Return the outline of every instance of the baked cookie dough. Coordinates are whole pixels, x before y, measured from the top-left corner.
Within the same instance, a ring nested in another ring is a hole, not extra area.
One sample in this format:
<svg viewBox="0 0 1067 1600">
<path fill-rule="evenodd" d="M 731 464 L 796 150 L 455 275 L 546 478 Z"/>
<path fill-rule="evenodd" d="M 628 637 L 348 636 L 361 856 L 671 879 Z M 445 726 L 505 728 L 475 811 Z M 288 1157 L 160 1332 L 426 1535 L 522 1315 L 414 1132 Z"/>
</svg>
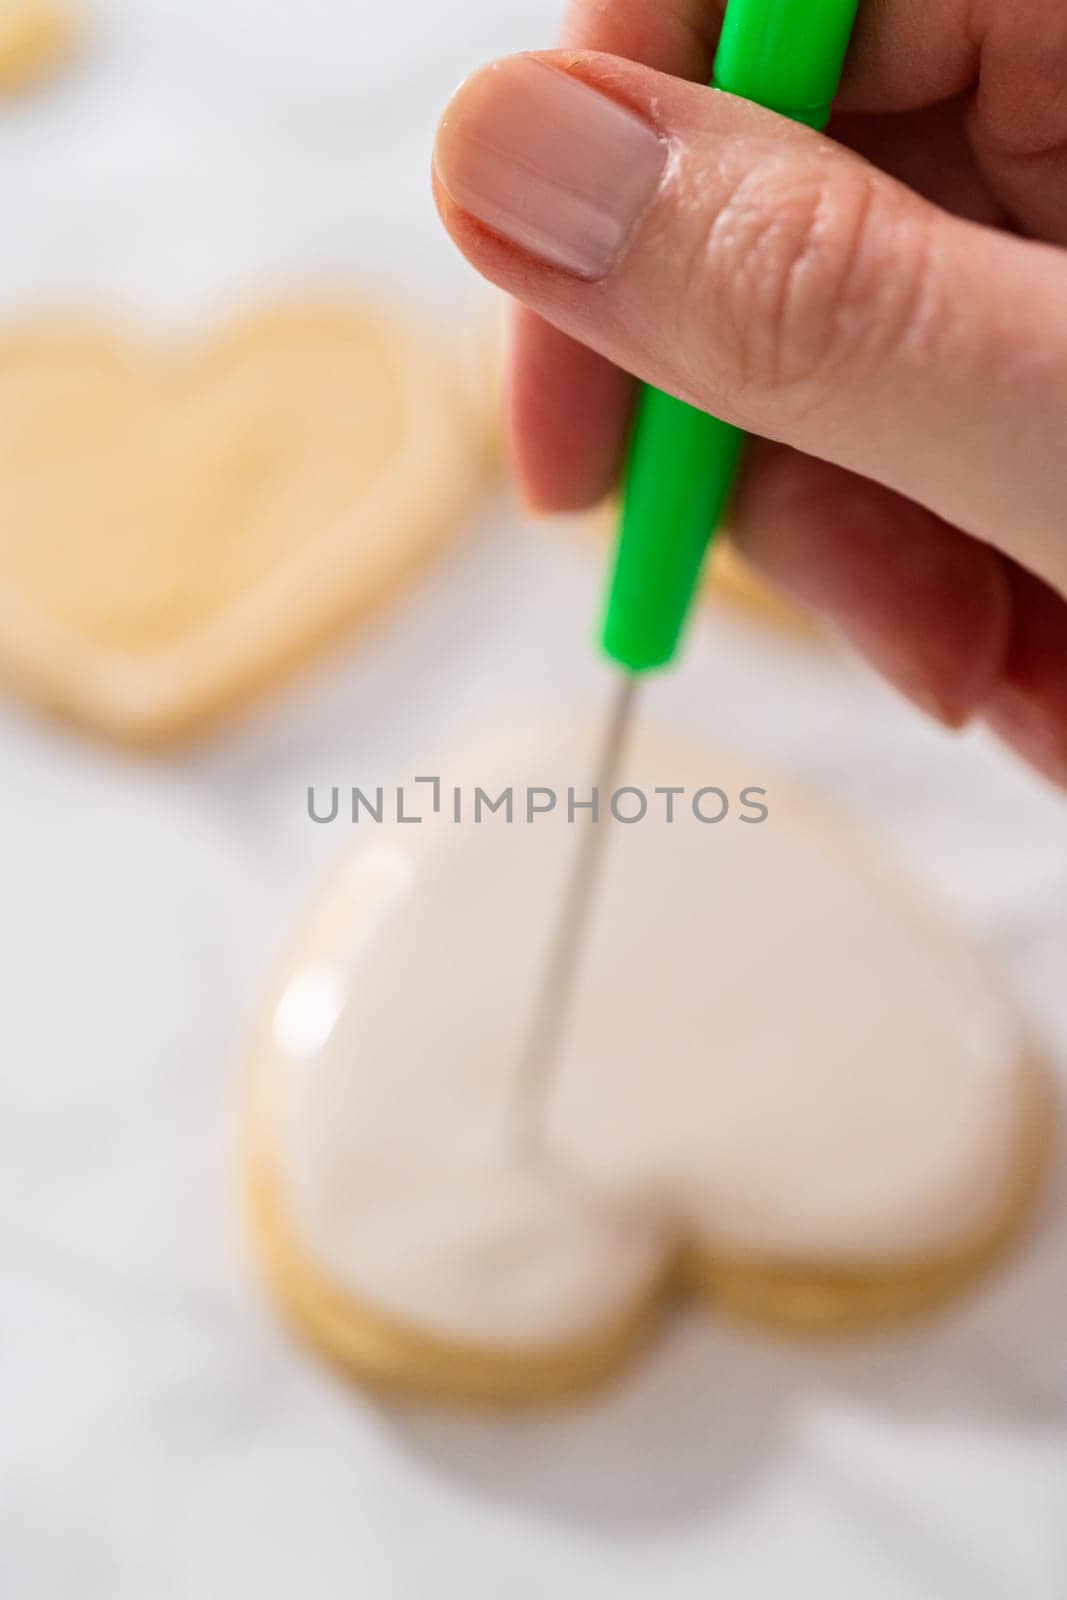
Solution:
<svg viewBox="0 0 1067 1600">
<path fill-rule="evenodd" d="M 46 80 L 63 67 L 73 52 L 81 31 L 78 17 L 69 7 L 44 0 L 0 0 L 0 96 L 18 95 Z"/>
<path fill-rule="evenodd" d="M 418 825 L 359 824 L 360 841 L 304 925 L 251 1044 L 245 1154 L 255 1236 L 275 1297 L 296 1326 L 361 1379 L 440 1397 L 514 1401 L 551 1398 L 602 1378 L 640 1343 L 668 1295 L 687 1288 L 722 1308 L 797 1330 L 844 1330 L 915 1313 L 953 1293 L 990 1261 L 1024 1218 L 1042 1170 L 1048 1115 L 1044 1082 L 1018 1014 L 982 958 L 926 908 L 875 848 L 775 785 L 761 798 L 751 774 L 660 734 L 639 734 L 617 810 L 642 821 L 612 822 L 603 884 L 570 1031 L 542 1130 L 527 1154 L 513 1139 L 511 1087 L 553 916 L 583 820 L 568 823 L 568 787 L 587 799 L 587 730 L 474 756 L 443 782 L 437 811 Z M 494 801 L 510 785 L 513 807 L 475 813 L 476 788 Z"/>
<path fill-rule="evenodd" d="M 13 329 L 0 339 L 0 671 L 20 691 L 99 732 L 132 741 L 155 741 L 195 728 L 304 658 L 315 645 L 372 609 L 455 530 L 478 492 L 485 470 L 485 432 L 452 365 L 428 330 L 354 303 L 324 301 L 281 305 L 229 326 L 195 349 L 151 348 L 103 328 L 53 324 Z"/>
</svg>

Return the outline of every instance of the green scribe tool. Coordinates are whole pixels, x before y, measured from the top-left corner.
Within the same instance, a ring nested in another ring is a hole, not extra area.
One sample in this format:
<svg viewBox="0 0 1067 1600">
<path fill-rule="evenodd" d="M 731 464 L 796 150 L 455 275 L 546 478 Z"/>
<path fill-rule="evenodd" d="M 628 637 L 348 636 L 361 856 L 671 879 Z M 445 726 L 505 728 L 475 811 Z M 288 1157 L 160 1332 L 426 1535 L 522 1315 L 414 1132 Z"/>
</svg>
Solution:
<svg viewBox="0 0 1067 1600">
<path fill-rule="evenodd" d="M 603 810 L 613 792 L 635 707 L 637 677 L 669 665 L 678 651 L 711 542 L 725 512 L 743 454 L 744 432 L 647 385 L 641 392 L 630 449 L 617 550 L 601 639 L 604 651 L 624 672 L 603 742 L 595 783 Z M 712 87 L 749 100 L 818 130 L 827 126 L 860 0 L 728 0 L 714 64 Z M 603 828 L 587 829 L 572 872 L 539 990 L 515 1085 L 513 1127 L 516 1149 L 529 1153 L 539 1131 L 567 1025 L 598 882 Z"/>
<path fill-rule="evenodd" d="M 727 507 L 746 439 L 741 430 L 648 386 L 641 393 L 630 452 L 619 541 L 602 636 L 605 653 L 630 673 L 644 673 L 669 665 L 677 652 L 711 542 Z M 826 126 L 836 94 L 859 0 L 729 0 L 714 65 L 713 87 L 757 103 L 819 130 Z"/>
</svg>

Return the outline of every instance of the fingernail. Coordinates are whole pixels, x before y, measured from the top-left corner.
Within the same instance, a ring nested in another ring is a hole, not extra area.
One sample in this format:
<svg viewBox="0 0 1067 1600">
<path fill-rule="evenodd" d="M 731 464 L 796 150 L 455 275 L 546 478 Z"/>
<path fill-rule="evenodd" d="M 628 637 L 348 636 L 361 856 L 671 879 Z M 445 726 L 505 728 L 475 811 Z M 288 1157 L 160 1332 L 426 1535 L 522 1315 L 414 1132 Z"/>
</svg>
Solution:
<svg viewBox="0 0 1067 1600">
<path fill-rule="evenodd" d="M 445 191 L 456 207 L 539 260 L 582 279 L 596 281 L 607 276 L 626 250 L 660 182 L 667 158 L 666 143 L 636 114 L 574 76 L 530 57 L 513 57 L 482 70 L 460 88 L 442 120 L 435 151 L 435 169 Z"/>
</svg>

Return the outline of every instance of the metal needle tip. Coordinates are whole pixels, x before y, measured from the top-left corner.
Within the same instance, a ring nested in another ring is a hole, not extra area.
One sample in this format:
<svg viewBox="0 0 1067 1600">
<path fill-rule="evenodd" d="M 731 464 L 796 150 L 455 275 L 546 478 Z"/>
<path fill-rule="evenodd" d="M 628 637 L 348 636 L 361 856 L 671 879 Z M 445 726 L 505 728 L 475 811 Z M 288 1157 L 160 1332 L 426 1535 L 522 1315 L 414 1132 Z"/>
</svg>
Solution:
<svg viewBox="0 0 1067 1600">
<path fill-rule="evenodd" d="M 510 1100 L 509 1134 L 512 1151 L 521 1157 L 532 1154 L 543 1130 L 546 1111 L 574 1003 L 587 936 L 596 901 L 610 811 L 604 817 L 601 806 L 610 806 L 634 714 L 639 679 L 627 673 L 615 691 L 594 782 L 599 807 L 586 826 L 577 851 L 543 969 Z"/>
</svg>

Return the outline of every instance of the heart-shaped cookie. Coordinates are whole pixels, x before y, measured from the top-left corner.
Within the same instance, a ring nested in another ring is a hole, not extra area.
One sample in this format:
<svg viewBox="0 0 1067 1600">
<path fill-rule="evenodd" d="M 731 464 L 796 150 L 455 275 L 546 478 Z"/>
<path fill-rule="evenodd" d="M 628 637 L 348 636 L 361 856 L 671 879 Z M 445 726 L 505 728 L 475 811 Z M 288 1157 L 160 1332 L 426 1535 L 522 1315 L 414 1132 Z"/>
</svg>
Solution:
<svg viewBox="0 0 1067 1600">
<path fill-rule="evenodd" d="M 419 824 L 371 821 L 376 792 L 355 797 L 361 841 L 307 922 L 252 1043 L 247 1155 L 257 1240 L 281 1306 L 321 1346 L 363 1378 L 443 1397 L 534 1399 L 577 1387 L 606 1373 L 647 1330 L 665 1293 L 687 1285 L 729 1308 L 798 1328 L 837 1329 L 918 1311 L 963 1285 L 1017 1226 L 1036 1188 L 1048 1118 L 1044 1085 L 1018 1015 L 981 959 L 924 907 L 877 851 L 782 789 L 666 737 L 642 734 L 615 802 L 606 869 L 569 1036 L 545 1118 L 528 1152 L 510 1136 L 516 1063 L 570 856 L 588 819 L 588 736 L 582 732 L 496 756 L 482 752 L 404 798 Z M 350 820 L 351 795 L 313 796 L 315 813 Z"/>
<path fill-rule="evenodd" d="M 197 349 L 151 348 L 97 327 L 49 325 L 10 331 L 0 342 L 0 669 L 22 692 L 95 729 L 126 740 L 155 740 L 184 731 L 227 708 L 380 600 L 460 522 L 485 474 L 485 432 L 451 367 L 426 331 L 356 305 L 324 302 L 280 306 L 228 327 Z"/>
</svg>

